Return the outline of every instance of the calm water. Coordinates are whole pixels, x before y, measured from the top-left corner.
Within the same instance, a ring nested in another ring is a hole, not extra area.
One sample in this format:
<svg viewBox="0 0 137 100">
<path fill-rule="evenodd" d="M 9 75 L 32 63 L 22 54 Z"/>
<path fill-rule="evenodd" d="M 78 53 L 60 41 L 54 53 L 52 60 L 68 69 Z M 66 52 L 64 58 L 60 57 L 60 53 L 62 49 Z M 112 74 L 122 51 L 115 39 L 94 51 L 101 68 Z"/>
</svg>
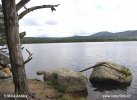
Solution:
<svg viewBox="0 0 137 100">
<path fill-rule="evenodd" d="M 97 63 L 100 62 L 105 61 L 109 61 L 126 66 L 130 69 L 133 74 L 133 80 L 130 86 L 126 87 L 105 87 L 97 87 L 90 84 L 89 83 L 88 90 L 89 93 L 86 99 L 91 100 L 137 100 L 137 42 L 87 42 L 83 43 L 64 43 L 34 44 L 28 44 L 22 45 L 33 53 L 33 59 L 26 65 L 26 69 L 27 75 L 30 78 L 37 78 L 42 79 L 42 76 L 37 76 L 36 73 L 39 70 L 48 70 L 56 68 L 69 68 L 78 71 L 87 67 L 92 66 Z M 107 95 L 110 96 L 117 96 L 122 95 L 127 96 L 129 97 L 110 97 L 112 98 L 106 97 L 102 97 Z M 89 77 L 91 70 L 87 71 L 83 73 Z M 26 58 L 27 54 L 24 49 L 23 54 L 24 54 L 24 58 Z"/>
</svg>

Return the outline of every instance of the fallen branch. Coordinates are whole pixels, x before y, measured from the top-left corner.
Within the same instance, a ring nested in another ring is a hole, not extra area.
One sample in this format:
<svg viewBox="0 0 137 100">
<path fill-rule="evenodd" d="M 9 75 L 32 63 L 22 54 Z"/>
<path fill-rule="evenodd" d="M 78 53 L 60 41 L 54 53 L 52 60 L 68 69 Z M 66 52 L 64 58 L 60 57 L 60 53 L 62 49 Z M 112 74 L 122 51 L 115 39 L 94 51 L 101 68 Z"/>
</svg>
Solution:
<svg viewBox="0 0 137 100">
<path fill-rule="evenodd" d="M 46 5 L 36 6 L 29 8 L 28 8 L 24 11 L 21 13 L 20 13 L 18 18 L 19 20 L 25 16 L 27 14 L 32 11 L 43 8 L 51 8 L 52 11 L 56 10 L 55 7 L 58 7 L 60 4 L 56 5 Z"/>
<path fill-rule="evenodd" d="M 91 67 L 86 68 L 78 72 L 83 72 L 92 68 L 94 68 L 106 63 L 107 62 L 101 62 Z"/>
<path fill-rule="evenodd" d="M 24 61 L 24 64 L 28 63 L 31 59 L 32 61 L 32 53 L 28 52 L 30 51 L 26 49 L 26 51 L 27 51 L 29 55 L 27 59 L 27 60 Z"/>
</svg>

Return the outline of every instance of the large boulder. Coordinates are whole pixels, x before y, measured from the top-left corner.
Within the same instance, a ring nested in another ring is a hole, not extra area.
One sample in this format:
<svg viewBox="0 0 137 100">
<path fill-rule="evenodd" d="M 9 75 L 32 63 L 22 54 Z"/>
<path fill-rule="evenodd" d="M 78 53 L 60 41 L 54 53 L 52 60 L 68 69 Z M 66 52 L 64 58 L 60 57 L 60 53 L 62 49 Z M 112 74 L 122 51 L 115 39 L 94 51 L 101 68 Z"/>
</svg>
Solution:
<svg viewBox="0 0 137 100">
<path fill-rule="evenodd" d="M 87 90 L 87 85 L 86 87 L 87 79 L 82 73 L 73 71 L 68 69 L 60 68 L 62 69 L 59 69 L 47 72 L 43 71 L 38 71 L 37 74 L 39 75 L 44 74 L 44 81 L 54 81 L 58 83 L 59 85 L 63 86 L 67 86 L 67 88 L 66 92 L 70 92 L 81 91 Z"/>
<path fill-rule="evenodd" d="M 108 84 L 106 83 L 117 84 L 130 84 L 132 80 L 132 74 L 129 69 L 125 67 L 114 63 L 108 62 L 100 62 L 102 63 L 97 63 L 94 67 L 90 76 L 89 81 L 92 83 L 103 83 Z"/>
</svg>

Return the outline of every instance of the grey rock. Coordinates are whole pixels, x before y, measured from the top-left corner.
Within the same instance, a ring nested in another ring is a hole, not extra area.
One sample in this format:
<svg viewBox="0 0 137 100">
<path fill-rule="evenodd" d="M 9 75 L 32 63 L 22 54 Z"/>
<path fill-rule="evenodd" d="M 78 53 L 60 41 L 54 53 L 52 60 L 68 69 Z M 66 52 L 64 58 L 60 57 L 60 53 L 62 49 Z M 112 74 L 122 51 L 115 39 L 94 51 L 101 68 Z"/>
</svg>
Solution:
<svg viewBox="0 0 137 100">
<path fill-rule="evenodd" d="M 108 62 L 100 62 L 102 63 L 97 63 L 95 66 L 97 67 L 94 67 L 91 74 L 89 78 L 89 81 L 92 83 L 96 83 L 94 82 L 99 83 L 105 83 L 120 84 L 130 84 L 132 80 L 132 74 L 129 69 L 125 67 L 114 63 Z"/>
<path fill-rule="evenodd" d="M 82 91 L 87 90 L 87 85 L 86 87 L 87 80 L 86 75 L 85 77 L 82 73 L 73 71 L 68 69 L 62 68 L 60 69 L 59 69 L 47 72 L 44 72 L 44 78 L 43 76 L 45 82 L 46 81 L 53 81 L 53 80 L 57 82 L 58 84 L 63 86 L 65 85 L 67 86 L 67 90 L 66 90 L 67 92 Z M 44 71 L 39 71 L 40 73 L 38 74 L 41 74 L 41 72 L 43 73 L 43 72 Z"/>
</svg>

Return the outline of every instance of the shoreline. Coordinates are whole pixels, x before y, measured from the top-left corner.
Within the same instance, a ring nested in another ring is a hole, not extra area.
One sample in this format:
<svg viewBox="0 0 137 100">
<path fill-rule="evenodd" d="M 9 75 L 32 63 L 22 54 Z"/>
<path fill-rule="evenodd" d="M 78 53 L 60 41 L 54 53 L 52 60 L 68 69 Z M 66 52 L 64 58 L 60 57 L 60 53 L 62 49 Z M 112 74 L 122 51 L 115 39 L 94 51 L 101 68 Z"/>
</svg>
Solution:
<svg viewBox="0 0 137 100">
<path fill-rule="evenodd" d="M 48 84 L 48 83 L 42 81 L 37 79 L 28 79 L 27 82 L 28 80 L 28 84 L 30 92 L 35 95 L 34 98 L 30 99 L 33 100 L 41 100 L 45 99 L 56 100 L 70 100 L 71 97 L 71 100 L 76 100 L 76 98 L 78 99 L 79 97 L 79 100 L 86 100 L 86 98 L 76 94 L 75 96 L 74 93 L 61 93 L 54 89 L 53 86 L 49 85 Z M 0 99 L 2 100 L 6 98 L 3 98 L 7 95 L 14 95 L 14 85 L 11 78 L 9 79 L 0 79 Z M 79 94 L 83 94 L 85 92 L 83 91 Z"/>
</svg>

